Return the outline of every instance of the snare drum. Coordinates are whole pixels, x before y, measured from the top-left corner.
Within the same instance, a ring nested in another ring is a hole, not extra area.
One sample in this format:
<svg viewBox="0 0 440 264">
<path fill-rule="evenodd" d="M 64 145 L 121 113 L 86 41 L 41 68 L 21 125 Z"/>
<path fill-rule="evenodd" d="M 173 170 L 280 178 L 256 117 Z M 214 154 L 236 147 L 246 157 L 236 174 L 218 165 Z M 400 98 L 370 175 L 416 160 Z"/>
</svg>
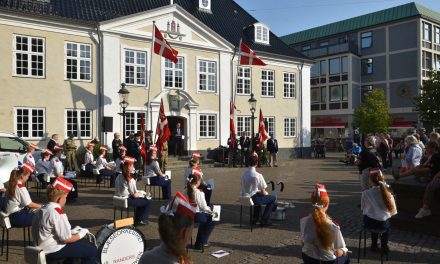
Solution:
<svg viewBox="0 0 440 264">
<path fill-rule="evenodd" d="M 126 227 L 115 230 L 113 224 L 104 226 L 96 233 L 96 243 L 98 250 L 98 258 L 101 264 L 126 263 L 138 263 L 145 249 L 145 238 L 142 232 L 133 227 Z"/>
</svg>

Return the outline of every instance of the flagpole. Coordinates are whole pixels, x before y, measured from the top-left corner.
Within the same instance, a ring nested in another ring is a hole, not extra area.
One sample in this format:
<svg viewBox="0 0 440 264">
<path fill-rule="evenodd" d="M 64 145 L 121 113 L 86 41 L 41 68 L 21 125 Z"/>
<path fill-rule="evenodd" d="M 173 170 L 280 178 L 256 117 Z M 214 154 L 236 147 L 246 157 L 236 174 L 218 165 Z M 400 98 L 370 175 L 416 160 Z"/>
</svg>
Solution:
<svg viewBox="0 0 440 264">
<path fill-rule="evenodd" d="M 155 21 L 153 21 L 152 40 L 150 50 L 150 63 L 149 70 L 148 87 L 148 91 L 147 108 L 147 119 L 149 116 L 150 122 L 150 130 L 152 130 L 153 129 L 152 124 L 152 111 L 150 99 L 151 90 L 152 90 L 151 84 L 152 74 L 152 63 L 154 55 L 153 54 L 153 50 L 155 39 Z M 149 111 L 151 112 L 148 113 L 148 110 Z"/>
</svg>

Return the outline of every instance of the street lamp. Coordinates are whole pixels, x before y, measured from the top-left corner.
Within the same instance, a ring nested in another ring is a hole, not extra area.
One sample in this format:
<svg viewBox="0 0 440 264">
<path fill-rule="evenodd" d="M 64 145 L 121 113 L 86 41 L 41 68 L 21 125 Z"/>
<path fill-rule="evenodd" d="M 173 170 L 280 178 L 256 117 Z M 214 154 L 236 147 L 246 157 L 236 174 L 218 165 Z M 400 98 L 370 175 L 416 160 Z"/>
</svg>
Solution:
<svg viewBox="0 0 440 264">
<path fill-rule="evenodd" d="M 255 137 L 254 128 L 254 118 L 255 120 L 254 114 L 256 110 L 256 105 L 257 101 L 254 97 L 254 95 L 255 94 L 251 93 L 250 98 L 248 101 L 251 113 L 252 114 L 251 119 L 251 146 L 253 146 L 254 142 L 254 135 Z"/>
<path fill-rule="evenodd" d="M 126 127 L 125 123 L 126 113 L 126 108 L 127 108 L 129 104 L 128 101 L 129 93 L 130 93 L 128 89 L 125 86 L 127 85 L 124 83 L 121 84 L 121 88 L 118 92 L 120 100 L 120 103 L 119 103 L 122 108 L 122 113 L 118 113 L 123 116 L 123 138 L 127 137 L 126 136 Z"/>
</svg>

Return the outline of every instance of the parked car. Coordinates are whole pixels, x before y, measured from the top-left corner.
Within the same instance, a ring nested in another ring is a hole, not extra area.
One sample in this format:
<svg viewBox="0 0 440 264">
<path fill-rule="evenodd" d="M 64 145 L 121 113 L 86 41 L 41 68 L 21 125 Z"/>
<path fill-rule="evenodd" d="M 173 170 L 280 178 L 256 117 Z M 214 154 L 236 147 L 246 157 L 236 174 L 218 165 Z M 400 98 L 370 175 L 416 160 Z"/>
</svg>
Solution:
<svg viewBox="0 0 440 264">
<path fill-rule="evenodd" d="M 28 142 L 16 135 L 11 133 L 5 132 L 0 132 L 0 180 L 4 183 L 9 180 L 10 174 L 13 169 L 18 166 L 19 162 L 23 162 L 24 156 L 27 150 Z M 33 156 L 34 156 L 36 163 L 41 157 L 41 150 L 37 149 L 36 150 Z"/>
</svg>

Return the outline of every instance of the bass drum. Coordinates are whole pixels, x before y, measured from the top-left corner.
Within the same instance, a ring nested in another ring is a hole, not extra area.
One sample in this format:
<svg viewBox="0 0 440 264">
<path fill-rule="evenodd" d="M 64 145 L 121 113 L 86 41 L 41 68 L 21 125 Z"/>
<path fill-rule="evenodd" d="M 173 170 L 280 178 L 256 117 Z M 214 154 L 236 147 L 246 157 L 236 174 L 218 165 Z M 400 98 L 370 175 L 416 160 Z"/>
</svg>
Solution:
<svg viewBox="0 0 440 264">
<path fill-rule="evenodd" d="M 146 247 L 145 238 L 142 232 L 133 227 L 126 227 L 115 230 L 113 224 L 104 226 L 96 233 L 96 243 L 98 250 L 98 257 L 99 263 L 106 264 L 111 264 L 116 263 L 120 264 L 125 263 L 138 263 Z"/>
</svg>

